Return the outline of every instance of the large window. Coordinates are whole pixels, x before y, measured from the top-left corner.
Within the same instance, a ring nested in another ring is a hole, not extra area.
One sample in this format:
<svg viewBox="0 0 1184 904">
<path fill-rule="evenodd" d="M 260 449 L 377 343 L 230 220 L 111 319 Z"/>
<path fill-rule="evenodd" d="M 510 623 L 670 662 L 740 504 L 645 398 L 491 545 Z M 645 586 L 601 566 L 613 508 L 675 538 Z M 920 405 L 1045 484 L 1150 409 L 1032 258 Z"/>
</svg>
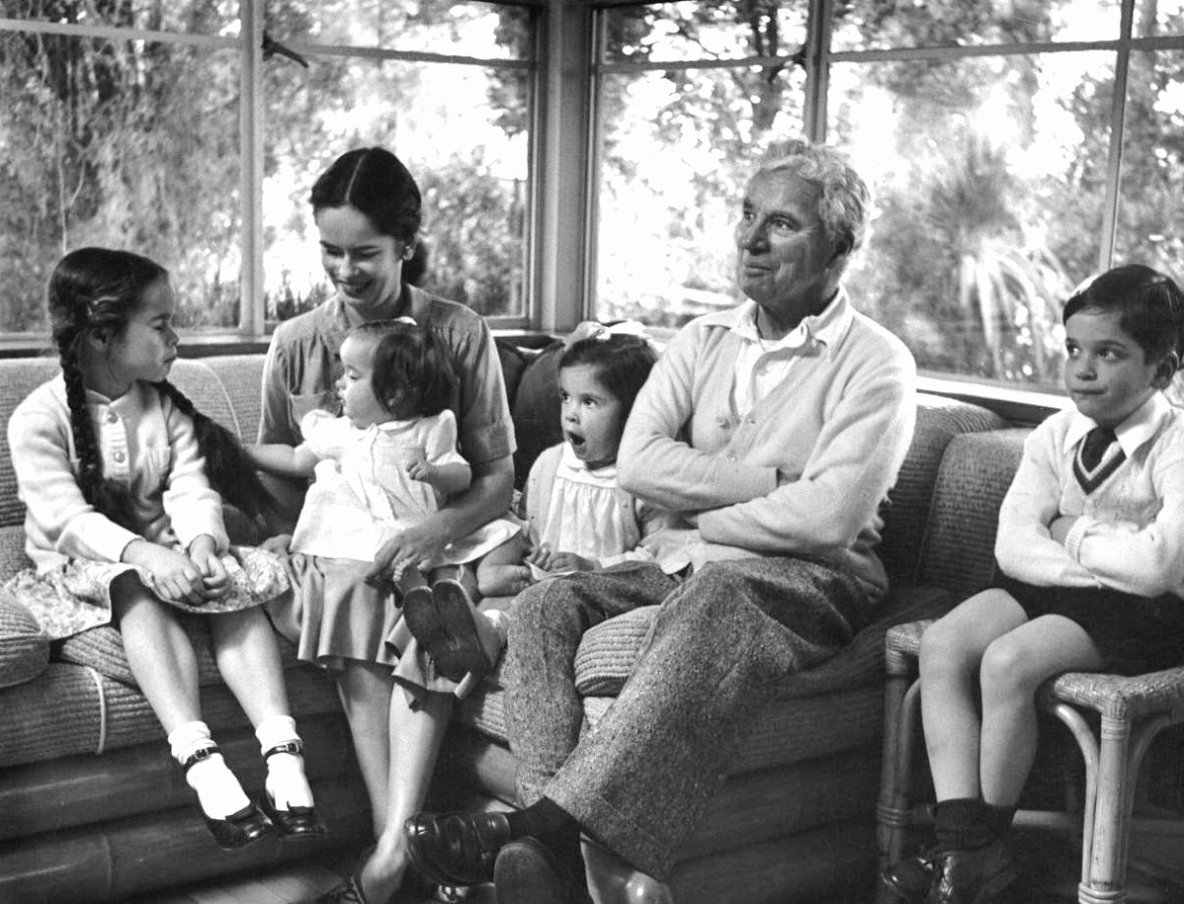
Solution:
<svg viewBox="0 0 1184 904">
<path fill-rule="evenodd" d="M 1048 2 L 933 0 L 926 2 L 736 0 L 724 3 L 629 6 L 606 11 L 599 88 L 609 115 L 602 125 L 596 268 L 597 312 L 604 317 L 634 316 L 656 325 L 675 325 L 710 307 L 733 304 L 731 229 L 744 180 L 760 144 L 774 136 L 806 133 L 845 148 L 872 185 L 878 208 L 872 240 L 848 274 L 856 304 L 906 339 L 923 370 L 1054 389 L 1061 369 L 1060 306 L 1078 281 L 1112 264 L 1138 260 L 1180 276 L 1184 231 L 1184 14 L 1179 0 L 1055 0 Z M 629 257 L 643 247 L 649 267 L 639 271 Z"/>
<path fill-rule="evenodd" d="M 91 242 L 141 249 L 173 270 L 186 324 L 195 332 L 262 341 L 271 326 L 326 296 L 307 196 L 315 176 L 341 151 L 367 143 L 392 147 L 416 174 L 426 197 L 427 286 L 490 316 L 496 326 L 565 330 L 587 315 L 675 328 L 697 314 L 735 304 L 733 228 L 738 200 L 759 148 L 770 138 L 803 134 L 845 148 L 872 185 L 878 206 L 871 241 L 847 275 L 857 305 L 903 337 L 926 372 L 1038 389 L 1057 387 L 1061 359 L 1059 309 L 1072 287 L 1101 268 L 1137 260 L 1181 276 L 1184 231 L 1184 0 L 703 0 L 466 0 L 0 0 L 0 339 L 30 343 L 44 335 L 44 283 L 62 250 Z M 265 34 L 308 62 L 261 50 Z"/>
<path fill-rule="evenodd" d="M 377 143 L 396 151 L 416 176 L 425 197 L 425 239 L 429 252 L 426 286 L 486 314 L 522 323 L 527 313 L 528 169 L 534 59 L 534 14 L 527 8 L 479 2 L 347 0 L 0 0 L 0 285 L 0 335 L 44 335 L 45 283 L 55 261 L 67 249 L 91 243 L 130 248 L 156 258 L 173 272 L 184 327 L 260 338 L 266 325 L 317 303 L 326 293 L 307 196 L 315 177 L 335 156 L 352 147 Z M 264 34 L 292 53 L 262 51 Z"/>
</svg>

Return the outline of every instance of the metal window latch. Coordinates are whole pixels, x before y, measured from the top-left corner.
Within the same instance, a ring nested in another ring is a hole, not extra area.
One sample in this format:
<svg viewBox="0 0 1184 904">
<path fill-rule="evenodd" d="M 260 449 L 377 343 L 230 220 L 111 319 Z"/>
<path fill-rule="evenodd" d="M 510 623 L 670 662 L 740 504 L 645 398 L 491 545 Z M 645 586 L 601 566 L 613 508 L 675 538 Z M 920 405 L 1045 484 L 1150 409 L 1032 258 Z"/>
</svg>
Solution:
<svg viewBox="0 0 1184 904">
<path fill-rule="evenodd" d="M 309 64 L 306 58 L 272 38 L 268 32 L 264 31 L 262 38 L 262 44 L 263 60 L 269 60 L 276 54 L 289 58 L 305 68 L 309 68 Z"/>
</svg>

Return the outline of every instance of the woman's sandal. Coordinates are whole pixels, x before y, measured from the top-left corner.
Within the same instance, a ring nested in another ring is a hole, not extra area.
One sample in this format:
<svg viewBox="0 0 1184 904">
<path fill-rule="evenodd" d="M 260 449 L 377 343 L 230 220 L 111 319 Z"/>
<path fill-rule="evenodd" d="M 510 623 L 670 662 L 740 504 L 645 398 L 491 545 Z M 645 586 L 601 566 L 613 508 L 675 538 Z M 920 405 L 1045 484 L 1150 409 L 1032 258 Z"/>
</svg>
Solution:
<svg viewBox="0 0 1184 904">
<path fill-rule="evenodd" d="M 265 790 L 261 800 L 261 808 L 282 836 L 302 839 L 321 837 L 328 834 L 327 828 L 312 806 L 291 806 L 286 809 L 278 809 L 270 793 Z M 271 748 L 264 753 L 265 760 L 276 754 L 284 753 L 302 756 L 303 744 L 299 739 L 283 743 Z"/>
<path fill-rule="evenodd" d="M 264 838 L 275 835 L 276 829 L 266 815 L 253 803 L 249 803 L 246 807 L 222 819 L 212 818 L 201 811 L 207 827 L 221 850 L 226 851 L 238 850 Z M 186 774 L 195 764 L 209 758 L 220 751 L 217 745 L 209 745 L 194 751 L 181 765 Z"/>
</svg>

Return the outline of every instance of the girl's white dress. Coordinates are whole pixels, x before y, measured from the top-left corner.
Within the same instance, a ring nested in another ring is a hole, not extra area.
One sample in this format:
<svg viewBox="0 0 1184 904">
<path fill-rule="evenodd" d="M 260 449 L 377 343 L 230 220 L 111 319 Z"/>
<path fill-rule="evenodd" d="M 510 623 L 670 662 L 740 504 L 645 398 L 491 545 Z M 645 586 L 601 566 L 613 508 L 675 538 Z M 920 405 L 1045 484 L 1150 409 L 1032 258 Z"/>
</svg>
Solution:
<svg viewBox="0 0 1184 904">
<path fill-rule="evenodd" d="M 408 455 L 418 452 L 434 464 L 465 462 L 457 450 L 457 428 L 454 414 L 448 409 L 435 416 L 389 422 L 359 430 L 347 420 L 320 410 L 309 413 L 300 423 L 306 445 L 320 458 L 293 535 L 288 566 L 292 590 L 267 606 L 276 628 L 297 645 L 299 658 L 333 669 L 341 668 L 346 658 L 395 666 L 413 644 L 388 587 L 368 584 L 364 579 L 379 548 L 392 536 L 439 510 L 444 498 L 428 484 L 411 479 L 405 463 Z M 471 562 L 517 534 L 521 525 L 508 519 L 496 519 L 445 548 L 443 556 L 430 567 Z"/>
</svg>

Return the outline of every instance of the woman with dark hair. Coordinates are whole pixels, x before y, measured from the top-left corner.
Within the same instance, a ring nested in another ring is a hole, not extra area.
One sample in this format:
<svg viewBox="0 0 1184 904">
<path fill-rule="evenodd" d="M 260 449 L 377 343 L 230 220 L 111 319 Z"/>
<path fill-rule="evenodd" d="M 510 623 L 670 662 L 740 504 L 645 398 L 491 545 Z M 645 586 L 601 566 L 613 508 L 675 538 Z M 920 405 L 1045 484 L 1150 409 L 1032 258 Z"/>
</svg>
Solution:
<svg viewBox="0 0 1184 904">
<path fill-rule="evenodd" d="M 377 601 L 386 604 L 390 575 L 437 558 L 441 549 L 508 511 L 514 478 L 512 455 L 516 446 L 501 369 L 491 333 L 481 317 L 464 306 L 432 296 L 409 282 L 409 269 L 421 272 L 416 256 L 421 218 L 421 195 L 413 177 L 395 155 L 381 148 L 362 148 L 342 154 L 315 182 L 310 196 L 323 264 L 336 293 L 318 308 L 278 325 L 272 340 L 263 377 L 263 405 L 259 442 L 297 446 L 303 441 L 299 423 L 316 408 L 340 414 L 336 385 L 342 373 L 339 349 L 351 329 L 364 323 L 409 317 L 433 336 L 459 379 L 449 406 L 457 418 L 459 450 L 472 469 L 471 484 L 437 511 L 393 535 L 376 553 L 371 571 Z M 370 660 L 343 656 L 336 674 L 372 808 L 377 847 L 356 874 L 324 900 L 385 902 L 395 892 L 406 869 L 406 851 L 399 831 L 403 817 L 419 807 L 452 703 L 446 694 L 429 695 L 418 708 L 409 708 L 394 688 L 391 668 L 376 653 Z M 299 510 L 306 483 L 288 483 L 280 496 L 286 516 L 277 526 L 289 528 Z M 276 624 L 301 624 L 300 614 L 270 608 Z"/>
</svg>

